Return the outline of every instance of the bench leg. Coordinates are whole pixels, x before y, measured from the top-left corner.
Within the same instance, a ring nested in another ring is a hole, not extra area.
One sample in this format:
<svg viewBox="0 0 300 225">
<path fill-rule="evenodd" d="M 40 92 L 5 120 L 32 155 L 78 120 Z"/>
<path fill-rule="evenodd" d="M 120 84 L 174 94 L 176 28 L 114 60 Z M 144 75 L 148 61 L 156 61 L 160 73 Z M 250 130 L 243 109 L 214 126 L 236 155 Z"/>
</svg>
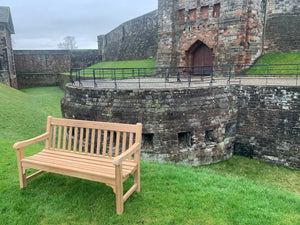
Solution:
<svg viewBox="0 0 300 225">
<path fill-rule="evenodd" d="M 27 186 L 26 171 L 22 166 L 21 159 L 24 158 L 23 149 L 21 150 L 17 150 L 17 156 L 18 164 L 19 178 L 20 184 L 20 188 L 23 188 Z"/>
<path fill-rule="evenodd" d="M 122 166 L 116 166 L 115 170 L 116 172 L 116 185 L 115 189 L 116 199 L 116 211 L 118 215 L 120 215 L 122 214 L 124 209 L 123 192 L 123 188 L 122 171 Z"/>
<path fill-rule="evenodd" d="M 134 174 L 134 182 L 137 186 L 136 192 L 138 192 L 136 193 L 140 192 L 140 166 L 138 163 L 138 167 L 135 173 Z"/>
</svg>

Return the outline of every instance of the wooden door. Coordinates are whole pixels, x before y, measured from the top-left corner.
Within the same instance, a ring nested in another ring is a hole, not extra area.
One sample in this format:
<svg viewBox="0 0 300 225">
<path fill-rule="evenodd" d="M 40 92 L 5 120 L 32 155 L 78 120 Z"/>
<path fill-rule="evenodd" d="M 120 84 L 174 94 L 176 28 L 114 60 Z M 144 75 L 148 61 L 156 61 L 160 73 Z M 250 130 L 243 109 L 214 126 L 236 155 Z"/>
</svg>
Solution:
<svg viewBox="0 0 300 225">
<path fill-rule="evenodd" d="M 202 44 L 194 51 L 193 55 L 193 59 L 192 66 L 212 66 L 214 61 L 213 52 L 213 50 L 209 48 L 204 44 Z"/>
</svg>

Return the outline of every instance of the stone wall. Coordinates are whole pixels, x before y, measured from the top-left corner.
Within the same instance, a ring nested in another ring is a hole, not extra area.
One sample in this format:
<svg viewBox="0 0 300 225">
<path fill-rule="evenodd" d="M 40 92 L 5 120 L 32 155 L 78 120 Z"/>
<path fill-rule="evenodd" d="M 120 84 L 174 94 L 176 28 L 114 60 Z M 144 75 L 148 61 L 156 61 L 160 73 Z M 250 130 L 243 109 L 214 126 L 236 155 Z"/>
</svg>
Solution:
<svg viewBox="0 0 300 225">
<path fill-rule="evenodd" d="M 15 50 L 14 53 L 17 73 L 54 73 L 69 72 L 71 68 L 84 68 L 92 65 L 101 61 L 101 58 L 98 50 L 88 49 L 82 49 L 78 50 L 19 50 Z"/>
<path fill-rule="evenodd" d="M 191 66 L 192 56 L 187 55 L 189 51 L 194 44 L 198 42 L 205 44 L 208 48 L 213 50 L 214 65 L 241 64 L 247 64 L 252 63 L 261 55 L 262 49 L 262 43 L 264 15 L 263 4 L 261 0 L 246 1 L 226 0 L 228 1 L 212 0 L 195 1 L 185 0 L 179 0 L 175 1 L 165 0 L 159 0 L 159 7 L 158 12 L 159 18 L 159 45 L 157 57 L 157 66 Z"/>
<path fill-rule="evenodd" d="M 71 68 L 84 68 L 93 65 L 102 61 L 102 58 L 100 54 L 99 55 L 99 50 L 95 49 L 78 49 L 70 51 L 71 57 Z"/>
<path fill-rule="evenodd" d="M 55 73 L 66 72 L 70 71 L 70 66 L 71 58 L 69 50 L 15 50 L 14 52 L 16 68 L 17 73 Z"/>
<path fill-rule="evenodd" d="M 67 85 L 65 95 L 61 102 L 62 113 L 63 117 L 90 120 L 130 123 L 143 122 L 143 142 L 142 153 L 143 159 L 162 161 L 183 162 L 194 166 L 212 163 L 227 159 L 234 153 L 288 167 L 300 169 L 300 87 L 267 87 L 245 86 L 233 86 L 192 89 L 119 90 L 86 88 Z"/>
<path fill-rule="evenodd" d="M 198 89 L 160 90 L 120 90 L 98 89 L 79 87 L 68 85 L 66 88 L 66 92 L 61 102 L 63 118 L 71 118 L 115 122 L 132 123 L 143 122 L 143 137 L 142 158 L 147 159 L 161 161 L 184 162 L 195 166 L 200 165 L 213 163 L 230 158 L 233 151 L 233 137 L 235 132 L 235 128 L 237 113 L 237 98 L 233 96 L 231 87 L 219 87 Z"/>
<path fill-rule="evenodd" d="M 265 34 L 265 40 L 264 47 L 265 53 L 291 52 L 300 52 L 300 32 L 299 28 L 300 20 L 300 5 L 298 0 L 271 0 L 268 2 L 267 19 Z"/>
<path fill-rule="evenodd" d="M 300 88 L 296 87 L 267 87 L 245 86 L 237 87 L 237 94 L 240 100 L 238 117 L 236 130 L 235 153 L 242 155 L 288 167 L 300 169 Z"/>
<path fill-rule="evenodd" d="M 19 89 L 26 88 L 40 87 L 53 86 L 60 86 L 63 90 L 65 87 L 66 83 L 69 83 L 70 81 L 69 75 L 56 74 L 50 73 L 52 74 L 47 74 L 43 73 L 41 74 L 17 74 L 17 78 L 18 86 Z"/>
<path fill-rule="evenodd" d="M 142 59 L 155 58 L 157 50 L 157 11 L 154 11 L 124 23 L 112 31 L 105 35 L 98 36 L 98 44 L 100 53 L 102 56 L 103 61 L 111 61 L 134 60 L 138 60 Z"/>
<path fill-rule="evenodd" d="M 18 87 L 17 82 L 15 64 L 12 46 L 11 39 L 11 33 L 8 29 L 6 25 L 0 23 L 0 82 L 12 87 L 16 88 Z"/>
</svg>

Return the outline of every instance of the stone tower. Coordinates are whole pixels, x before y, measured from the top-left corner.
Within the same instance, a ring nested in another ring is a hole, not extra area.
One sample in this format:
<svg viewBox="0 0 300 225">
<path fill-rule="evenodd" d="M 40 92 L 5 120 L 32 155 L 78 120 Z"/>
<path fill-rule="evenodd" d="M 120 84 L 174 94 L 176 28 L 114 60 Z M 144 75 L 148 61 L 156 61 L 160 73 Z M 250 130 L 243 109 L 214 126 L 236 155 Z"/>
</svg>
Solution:
<svg viewBox="0 0 300 225">
<path fill-rule="evenodd" d="M 263 28 L 264 30 L 265 1 L 259 0 L 181 0 L 159 0 L 158 15 L 159 20 L 158 31 L 159 38 L 157 60 L 157 66 L 192 66 L 209 65 L 248 64 L 253 63 L 261 54 L 262 50 Z"/>
<path fill-rule="evenodd" d="M 0 7 L 0 82 L 12 87 L 17 88 L 17 82 L 15 66 L 14 57 L 12 46 L 11 35 L 15 33 L 11 15 L 9 7 Z"/>
</svg>

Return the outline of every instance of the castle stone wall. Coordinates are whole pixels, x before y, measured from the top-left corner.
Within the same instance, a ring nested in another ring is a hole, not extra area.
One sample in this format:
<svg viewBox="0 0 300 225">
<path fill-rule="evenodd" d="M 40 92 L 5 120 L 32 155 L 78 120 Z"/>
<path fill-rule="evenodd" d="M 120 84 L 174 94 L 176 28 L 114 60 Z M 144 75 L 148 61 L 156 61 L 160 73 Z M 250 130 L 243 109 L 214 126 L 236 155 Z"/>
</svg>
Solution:
<svg viewBox="0 0 300 225">
<path fill-rule="evenodd" d="M 11 34 L 6 25 L 2 24 L 0 24 L 0 82 L 12 87 L 16 88 L 18 87 L 17 82 L 15 64 L 12 46 L 11 39 Z"/>
<path fill-rule="evenodd" d="M 61 102 L 63 117 L 90 120 L 129 123 L 143 122 L 143 137 L 142 158 L 152 160 L 161 161 L 184 162 L 195 166 L 199 165 L 212 163 L 227 159 L 232 156 L 233 148 L 233 137 L 235 128 L 237 113 L 237 98 L 233 96 L 231 87 L 218 87 L 198 89 L 160 90 L 120 90 L 98 89 L 79 87 L 75 87 L 71 85 L 67 85 L 65 95 Z"/>
<path fill-rule="evenodd" d="M 71 68 L 85 68 L 100 62 L 102 61 L 102 58 L 97 49 L 76 49 L 70 51 L 71 57 Z"/>
<path fill-rule="evenodd" d="M 16 68 L 17 73 L 55 73 L 66 72 L 70 71 L 71 58 L 70 54 L 68 50 L 15 50 L 14 52 Z"/>
<path fill-rule="evenodd" d="M 157 11 L 154 11 L 124 23 L 112 31 L 105 35 L 98 36 L 98 43 L 100 54 L 102 57 L 103 61 L 111 61 L 134 60 L 138 60 L 142 59 L 155 58 L 157 50 Z"/>
<path fill-rule="evenodd" d="M 189 89 L 120 90 L 87 88 L 67 85 L 65 95 L 61 101 L 62 117 L 89 120 L 130 123 L 143 122 L 143 134 L 142 155 L 143 159 L 160 161 L 183 162 L 194 166 L 212 163 L 227 159 L 234 153 L 280 165 L 292 168 L 300 169 L 300 87 L 267 87 L 245 86 L 218 86 L 209 88 Z"/>
<path fill-rule="evenodd" d="M 291 168 L 295 168 L 300 169 L 300 87 L 268 87 L 246 86 L 237 87 L 237 94 L 240 100 L 239 105 L 239 110 L 236 130 L 235 153 L 246 156 Z"/>
<path fill-rule="evenodd" d="M 268 3 L 267 17 L 267 21 L 265 31 L 265 40 L 264 47 L 265 53 L 291 52 L 300 52 L 300 31 L 299 27 L 300 21 L 300 5 L 298 0 L 270 0 Z"/>
<path fill-rule="evenodd" d="M 252 63 L 261 55 L 262 49 L 263 27 L 264 17 L 263 4 L 261 0 L 245 1 L 226 0 L 228 1 L 212 0 L 195 1 L 185 0 L 170 1 L 168 0 L 159 0 L 159 7 L 158 11 L 159 19 L 159 44 L 157 58 L 157 66 L 191 66 L 191 58 L 188 54 L 189 49 L 198 41 L 204 44 L 209 48 L 213 50 L 214 65 L 239 64 L 247 64 Z"/>
<path fill-rule="evenodd" d="M 15 50 L 14 53 L 16 67 L 17 73 L 54 73 L 69 72 L 71 68 L 84 68 L 92 65 L 101 61 L 101 58 L 98 50 L 88 49 L 82 49 L 78 50 Z"/>
</svg>

